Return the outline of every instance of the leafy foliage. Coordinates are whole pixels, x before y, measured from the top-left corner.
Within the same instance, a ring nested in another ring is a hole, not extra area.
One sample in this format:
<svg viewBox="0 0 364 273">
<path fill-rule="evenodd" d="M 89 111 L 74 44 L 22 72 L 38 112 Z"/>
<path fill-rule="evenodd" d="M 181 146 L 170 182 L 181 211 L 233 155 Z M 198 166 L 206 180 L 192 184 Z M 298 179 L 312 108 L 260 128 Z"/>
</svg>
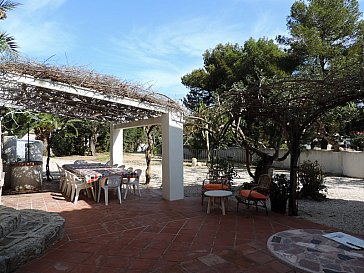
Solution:
<svg viewBox="0 0 364 273">
<path fill-rule="evenodd" d="M 327 188 L 324 184 L 324 176 L 321 167 L 317 161 L 313 162 L 309 161 L 305 161 L 300 167 L 299 174 L 299 180 L 301 188 L 298 195 L 302 198 L 314 199 L 312 200 L 320 201 L 324 200 L 327 196 L 322 192 L 327 192 Z"/>
<path fill-rule="evenodd" d="M 146 143 L 147 140 L 145 135 L 144 130 L 141 126 L 137 128 L 132 128 L 125 130 L 124 131 L 124 151 L 127 152 L 136 152 L 141 145 Z"/>
<path fill-rule="evenodd" d="M 280 50 L 276 44 L 271 40 L 261 38 L 256 41 L 251 38 L 242 46 L 235 44 L 218 44 L 214 49 L 205 51 L 203 56 L 204 62 L 204 67 L 193 71 L 182 77 L 182 83 L 191 90 L 184 100 L 184 105 L 191 110 L 195 110 L 202 103 L 208 106 L 214 105 L 217 99 L 225 93 L 228 95 L 231 87 L 237 82 L 242 82 L 245 84 L 251 84 L 263 77 L 271 77 L 277 75 L 287 75 L 287 71 L 291 72 L 296 63 L 287 54 Z"/>
<path fill-rule="evenodd" d="M 324 73 L 329 69 L 341 67 L 349 62 L 352 57 L 358 57 L 358 45 L 363 43 L 362 38 L 363 36 L 359 34 L 362 30 L 363 21 L 360 21 L 361 14 L 356 0 L 310 0 L 306 1 L 300 0 L 293 3 L 290 16 L 287 19 L 287 26 L 290 31 L 291 37 L 278 36 L 278 41 L 282 44 L 289 46 L 290 51 L 302 61 L 301 73 Z"/>
<path fill-rule="evenodd" d="M 30 128 L 33 128 L 33 126 L 37 121 L 38 119 L 36 115 L 32 113 L 19 111 L 13 109 L 7 108 L 5 108 L 6 113 L 3 115 L 3 119 L 1 124 L 3 128 L 3 133 L 7 132 L 6 133 L 7 135 L 14 136 L 18 136 L 16 137 L 21 138 L 28 133 L 28 123 Z"/>
<path fill-rule="evenodd" d="M 0 32 L 0 51 L 1 53 L 6 52 L 11 52 L 15 53 L 18 46 L 15 42 L 14 38 L 5 32 Z M 3 20 L 7 18 L 7 16 L 6 12 L 11 10 L 17 7 L 20 4 L 15 2 L 6 0 L 1 0 L 0 3 L 0 20 Z"/>
<path fill-rule="evenodd" d="M 270 191 L 270 197 L 276 197 L 283 198 L 287 199 L 289 195 L 289 190 L 290 182 L 286 174 L 275 174 L 273 178 Z"/>
<path fill-rule="evenodd" d="M 290 181 L 289 180 L 285 174 L 276 174 L 273 178 L 273 179 L 270 190 L 270 194 L 271 210 L 275 212 L 284 213 L 286 212 L 287 204 L 287 200 L 289 196 L 290 191 L 289 189 L 290 185 Z"/>
<path fill-rule="evenodd" d="M 358 150 L 364 151 L 364 134 L 360 135 L 357 135 L 352 137 L 352 146 Z"/>
</svg>

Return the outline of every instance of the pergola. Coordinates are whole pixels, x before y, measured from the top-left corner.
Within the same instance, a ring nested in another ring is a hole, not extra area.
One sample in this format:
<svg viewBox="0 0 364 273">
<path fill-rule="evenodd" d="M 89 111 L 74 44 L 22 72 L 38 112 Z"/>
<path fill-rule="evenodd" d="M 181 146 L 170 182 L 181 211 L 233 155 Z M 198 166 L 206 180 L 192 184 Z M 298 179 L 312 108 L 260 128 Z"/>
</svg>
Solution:
<svg viewBox="0 0 364 273">
<path fill-rule="evenodd" d="M 168 200 L 174 200 L 183 199 L 184 195 L 183 190 L 183 110 L 177 103 L 163 95 L 153 93 L 150 88 L 125 82 L 113 77 L 102 75 L 91 71 L 73 67 L 59 67 L 23 61 L 0 63 L 0 106 L 21 108 L 34 112 L 40 112 L 110 123 L 111 131 L 111 140 L 110 159 L 113 164 L 123 164 L 123 129 L 158 124 L 162 129 L 162 175 L 163 197 Z"/>
</svg>

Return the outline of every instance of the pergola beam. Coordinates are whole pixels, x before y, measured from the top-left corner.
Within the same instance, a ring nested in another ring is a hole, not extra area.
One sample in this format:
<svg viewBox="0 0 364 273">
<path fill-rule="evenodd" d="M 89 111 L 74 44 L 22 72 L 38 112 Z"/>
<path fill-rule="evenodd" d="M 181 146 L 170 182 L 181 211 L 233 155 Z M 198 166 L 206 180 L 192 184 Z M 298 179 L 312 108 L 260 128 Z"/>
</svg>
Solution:
<svg viewBox="0 0 364 273">
<path fill-rule="evenodd" d="M 162 119 L 161 117 L 157 117 L 155 118 L 151 118 L 143 120 L 139 120 L 126 123 L 118 124 L 113 125 L 114 129 L 125 129 L 139 127 L 145 126 L 156 125 L 162 124 Z"/>
<path fill-rule="evenodd" d="M 102 100 L 118 104 L 127 105 L 132 107 L 164 113 L 168 112 L 168 109 L 165 107 L 147 102 L 142 102 L 138 100 L 117 96 L 110 94 L 106 96 L 94 90 L 88 88 L 80 87 L 58 82 L 54 82 L 50 80 L 44 79 L 37 79 L 32 76 L 26 75 L 19 75 L 12 73 L 8 73 L 5 76 L 5 80 L 9 80 L 11 82 L 16 82 L 32 86 L 48 89 L 55 90 L 79 96 Z"/>
</svg>

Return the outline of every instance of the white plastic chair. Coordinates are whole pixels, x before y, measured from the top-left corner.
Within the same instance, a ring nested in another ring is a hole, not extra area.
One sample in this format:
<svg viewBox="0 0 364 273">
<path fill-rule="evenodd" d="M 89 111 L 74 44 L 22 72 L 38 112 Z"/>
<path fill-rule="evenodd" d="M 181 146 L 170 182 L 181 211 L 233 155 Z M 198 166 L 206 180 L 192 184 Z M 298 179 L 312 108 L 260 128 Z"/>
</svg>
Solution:
<svg viewBox="0 0 364 273">
<path fill-rule="evenodd" d="M 105 205 L 108 205 L 108 190 L 111 189 L 116 189 L 118 194 L 119 203 L 121 204 L 121 199 L 122 199 L 121 195 L 121 191 L 120 187 L 121 183 L 121 176 L 119 175 L 109 175 L 111 176 L 102 177 L 99 181 L 99 186 L 97 202 L 99 202 L 101 193 L 101 189 L 105 190 L 104 191 L 105 201 Z"/>
<path fill-rule="evenodd" d="M 128 191 L 130 190 L 131 192 L 131 187 L 133 187 L 133 191 L 135 195 L 135 189 L 137 189 L 139 194 L 139 197 L 141 197 L 141 195 L 139 181 L 142 171 L 141 169 L 136 169 L 135 172 L 137 175 L 138 176 L 131 181 L 129 178 L 128 180 L 125 184 L 126 188 L 125 190 L 124 199 L 126 199 Z"/>
<path fill-rule="evenodd" d="M 95 196 L 92 184 L 89 184 L 84 181 L 84 179 L 80 178 L 75 174 L 68 171 L 64 171 L 66 172 L 66 179 L 70 181 L 71 191 L 70 195 L 71 201 L 73 198 L 73 201 L 76 205 L 78 200 L 80 191 L 82 190 L 86 190 L 88 197 L 90 197 L 89 190 L 90 189 L 92 193 L 94 200 L 96 199 Z M 69 190 L 66 191 L 69 192 Z"/>
<path fill-rule="evenodd" d="M 56 163 L 59 173 L 59 188 L 63 193 L 63 191 L 65 187 L 64 188 L 65 180 L 65 173 L 63 168 L 61 167 Z"/>
<path fill-rule="evenodd" d="M 87 161 L 83 160 L 77 160 L 73 162 L 75 163 L 73 164 L 87 164 Z"/>
<path fill-rule="evenodd" d="M 127 185 L 130 180 L 131 179 L 127 177 L 123 177 L 122 180 L 122 186 L 125 185 Z M 129 173 L 133 172 L 133 167 L 128 167 L 130 168 L 125 169 L 125 164 L 123 168 L 120 168 L 124 171 L 122 172 Z M 124 198 L 125 200 L 125 197 Z"/>
<path fill-rule="evenodd" d="M 111 164 L 111 161 L 108 161 L 104 164 L 107 166 L 114 167 L 118 167 L 118 164 Z"/>
<path fill-rule="evenodd" d="M 66 170 L 64 170 L 65 177 L 64 180 L 61 191 L 68 197 L 71 197 L 72 187 L 73 181 L 72 183 L 73 178 L 70 172 Z"/>
</svg>

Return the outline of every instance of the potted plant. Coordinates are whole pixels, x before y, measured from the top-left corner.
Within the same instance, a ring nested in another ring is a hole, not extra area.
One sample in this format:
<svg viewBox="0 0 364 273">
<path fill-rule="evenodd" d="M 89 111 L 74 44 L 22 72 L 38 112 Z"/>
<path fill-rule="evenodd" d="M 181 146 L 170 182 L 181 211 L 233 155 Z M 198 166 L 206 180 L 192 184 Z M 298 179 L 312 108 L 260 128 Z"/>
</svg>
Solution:
<svg viewBox="0 0 364 273">
<path fill-rule="evenodd" d="M 283 214 L 286 213 L 287 202 L 289 195 L 289 184 L 290 182 L 285 174 L 276 174 L 273 178 L 272 185 L 271 183 L 270 195 L 271 211 L 281 213 Z"/>
</svg>

